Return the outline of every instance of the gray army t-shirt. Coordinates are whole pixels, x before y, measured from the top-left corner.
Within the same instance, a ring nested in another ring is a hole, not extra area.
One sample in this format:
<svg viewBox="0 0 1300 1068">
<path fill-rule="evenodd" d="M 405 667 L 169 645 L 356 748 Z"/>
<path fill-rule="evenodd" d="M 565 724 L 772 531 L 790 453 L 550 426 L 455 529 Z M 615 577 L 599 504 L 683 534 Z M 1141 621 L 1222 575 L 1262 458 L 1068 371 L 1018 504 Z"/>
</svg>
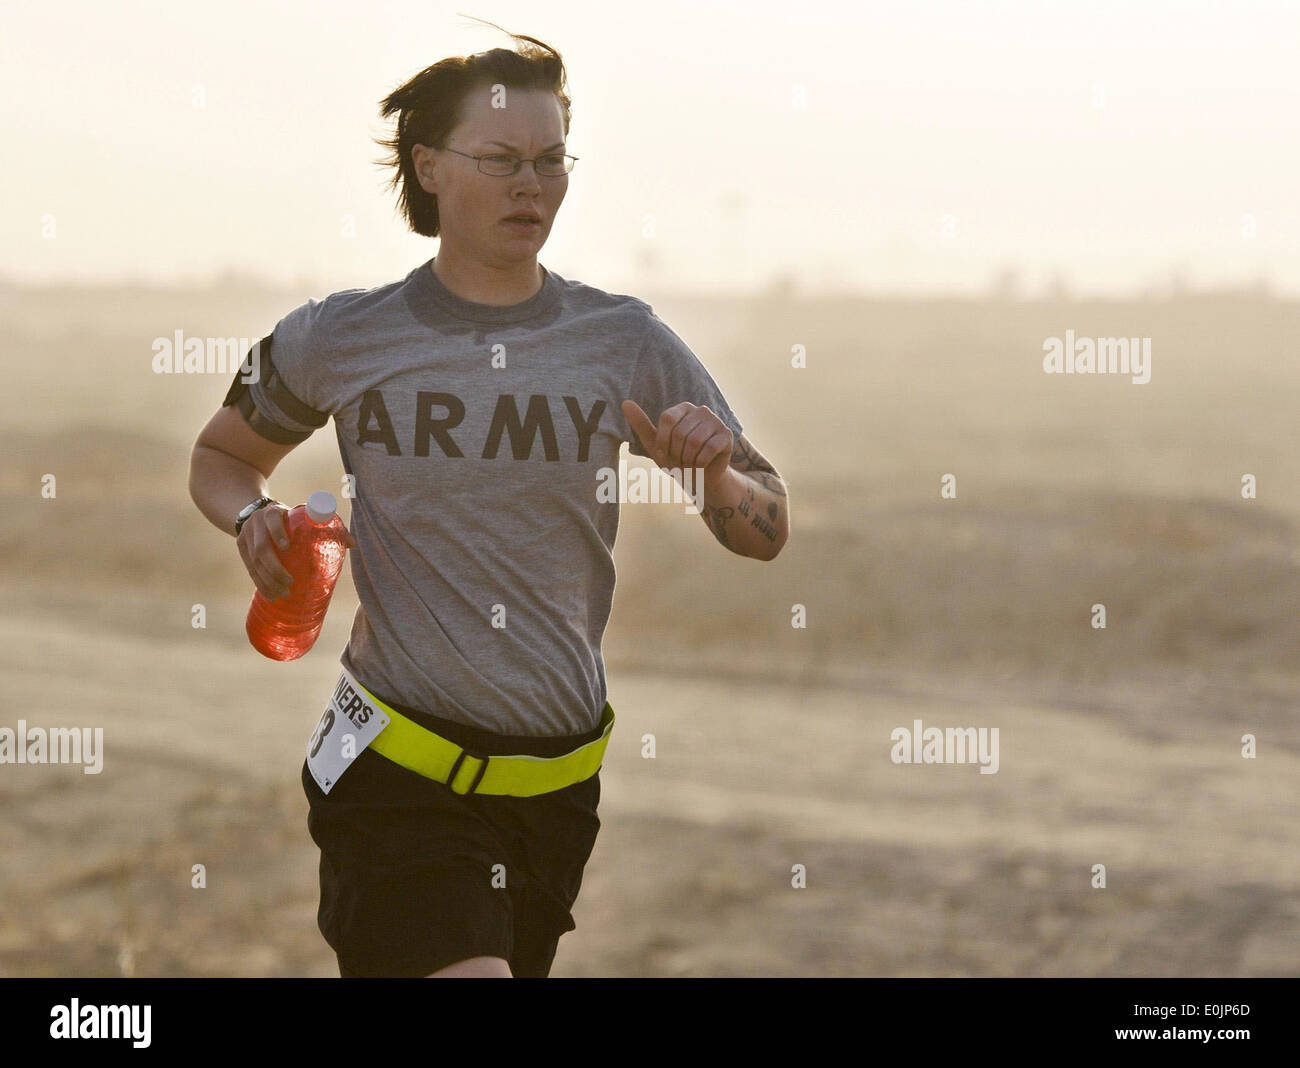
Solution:
<svg viewBox="0 0 1300 1068">
<path fill-rule="evenodd" d="M 280 320 L 269 339 L 269 363 L 247 391 L 258 419 L 303 436 L 333 417 L 344 469 L 356 478 L 349 527 L 358 545 L 349 553 L 359 604 L 342 663 L 380 698 L 499 733 L 532 736 L 576 735 L 596 727 L 608 695 L 601 645 L 615 586 L 614 550 L 619 504 L 598 500 L 599 471 L 617 468 L 621 441 L 638 456 L 646 455 L 620 410 L 632 398 L 656 424 L 662 410 L 684 400 L 711 408 L 739 438 L 743 429 L 706 367 L 643 300 L 597 289 L 546 271 L 539 293 L 521 303 L 502 307 L 466 301 L 453 293 L 433 274 L 431 259 L 396 282 L 368 290 L 350 289 L 304 304 Z"/>
</svg>

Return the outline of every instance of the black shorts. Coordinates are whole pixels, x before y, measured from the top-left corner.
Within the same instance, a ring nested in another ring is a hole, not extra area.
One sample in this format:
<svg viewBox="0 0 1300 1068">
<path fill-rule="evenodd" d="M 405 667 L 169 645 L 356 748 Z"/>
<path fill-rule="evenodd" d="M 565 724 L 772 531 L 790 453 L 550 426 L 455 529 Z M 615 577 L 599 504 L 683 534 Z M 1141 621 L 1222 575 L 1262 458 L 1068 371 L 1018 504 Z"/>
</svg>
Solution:
<svg viewBox="0 0 1300 1068">
<path fill-rule="evenodd" d="M 304 761 L 300 777 L 309 802 L 308 829 L 321 851 L 318 929 L 336 953 L 342 977 L 421 977 L 461 960 L 481 956 L 504 957 L 515 977 L 547 977 L 561 935 L 576 928 L 571 910 L 598 833 L 599 773 L 563 789 L 531 797 L 461 794 L 394 763 L 369 748 L 361 751 L 328 794 L 322 793 Z M 376 695 L 404 714 L 472 752 L 558 756 L 601 736 L 601 730 L 564 738 L 523 738 L 485 732 L 401 706 Z"/>
</svg>

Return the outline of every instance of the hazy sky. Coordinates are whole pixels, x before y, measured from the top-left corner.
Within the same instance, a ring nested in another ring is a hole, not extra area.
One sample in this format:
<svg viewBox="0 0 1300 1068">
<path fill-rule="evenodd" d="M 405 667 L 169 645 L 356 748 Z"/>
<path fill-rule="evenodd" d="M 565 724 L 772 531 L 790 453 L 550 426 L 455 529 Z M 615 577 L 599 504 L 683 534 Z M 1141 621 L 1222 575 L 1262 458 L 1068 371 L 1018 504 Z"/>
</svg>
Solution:
<svg viewBox="0 0 1300 1068">
<path fill-rule="evenodd" d="M 739 290 L 791 273 L 803 289 L 982 289 L 1003 266 L 1016 265 L 1031 293 L 1059 274 L 1076 292 L 1124 291 L 1183 275 L 1191 284 L 1248 282 L 1265 276 L 1277 291 L 1300 292 L 1298 189 L 1300 182 L 1300 3 L 1113 2 L 717 3 L 657 0 L 631 19 L 609 2 L 375 3 L 144 0 L 128 3 L 54 3 L 5 9 L 0 34 L 0 84 L 6 164 L 0 177 L 0 275 L 17 280 L 134 278 L 182 285 L 234 269 L 286 281 L 310 277 L 333 289 L 392 281 L 436 252 L 436 241 L 406 231 L 378 166 L 379 100 L 403 80 L 442 57 L 511 45 L 504 35 L 461 16 L 477 16 L 549 42 L 565 56 L 574 108 L 568 151 L 581 158 L 541 261 L 565 276 L 618 292 L 656 278 L 687 288 Z M 641 236 L 645 214 L 654 214 L 654 239 Z"/>
</svg>

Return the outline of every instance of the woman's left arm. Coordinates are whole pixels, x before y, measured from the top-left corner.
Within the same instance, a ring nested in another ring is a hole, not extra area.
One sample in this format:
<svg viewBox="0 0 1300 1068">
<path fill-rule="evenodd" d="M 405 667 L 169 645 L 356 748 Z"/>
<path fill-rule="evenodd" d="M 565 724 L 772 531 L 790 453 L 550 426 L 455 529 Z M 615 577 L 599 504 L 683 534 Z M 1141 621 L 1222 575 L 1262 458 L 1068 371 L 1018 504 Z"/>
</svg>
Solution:
<svg viewBox="0 0 1300 1068">
<path fill-rule="evenodd" d="M 734 444 L 729 465 L 715 479 L 705 478 L 702 517 L 718 542 L 736 554 L 766 561 L 774 559 L 787 541 L 789 530 L 788 492 L 784 481 L 777 471 L 743 434 Z"/>
<path fill-rule="evenodd" d="M 785 482 L 770 462 L 742 434 L 738 440 L 717 415 L 705 407 L 684 402 L 664 411 L 657 427 L 633 401 L 625 401 L 622 410 L 649 455 L 661 468 L 683 471 L 689 468 L 703 469 L 701 513 L 704 522 L 719 543 L 736 554 L 765 561 L 776 558 L 789 534 L 789 501 Z"/>
</svg>

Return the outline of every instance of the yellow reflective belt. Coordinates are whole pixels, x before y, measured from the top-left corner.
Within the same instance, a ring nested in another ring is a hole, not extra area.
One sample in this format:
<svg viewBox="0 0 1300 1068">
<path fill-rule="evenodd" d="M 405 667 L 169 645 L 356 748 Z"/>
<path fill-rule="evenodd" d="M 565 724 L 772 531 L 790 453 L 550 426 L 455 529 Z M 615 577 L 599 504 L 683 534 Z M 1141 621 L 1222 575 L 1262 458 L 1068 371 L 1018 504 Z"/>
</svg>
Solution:
<svg viewBox="0 0 1300 1068">
<path fill-rule="evenodd" d="M 369 748 L 395 763 L 427 778 L 449 785 L 453 792 L 519 796 L 533 796 L 561 789 L 589 778 L 599 770 L 615 717 L 612 707 L 607 701 L 602 712 L 600 737 L 564 755 L 550 758 L 519 754 L 476 757 L 455 743 L 431 731 L 384 703 L 366 689 L 366 697 L 390 716 L 390 722 L 370 743 Z"/>
</svg>

